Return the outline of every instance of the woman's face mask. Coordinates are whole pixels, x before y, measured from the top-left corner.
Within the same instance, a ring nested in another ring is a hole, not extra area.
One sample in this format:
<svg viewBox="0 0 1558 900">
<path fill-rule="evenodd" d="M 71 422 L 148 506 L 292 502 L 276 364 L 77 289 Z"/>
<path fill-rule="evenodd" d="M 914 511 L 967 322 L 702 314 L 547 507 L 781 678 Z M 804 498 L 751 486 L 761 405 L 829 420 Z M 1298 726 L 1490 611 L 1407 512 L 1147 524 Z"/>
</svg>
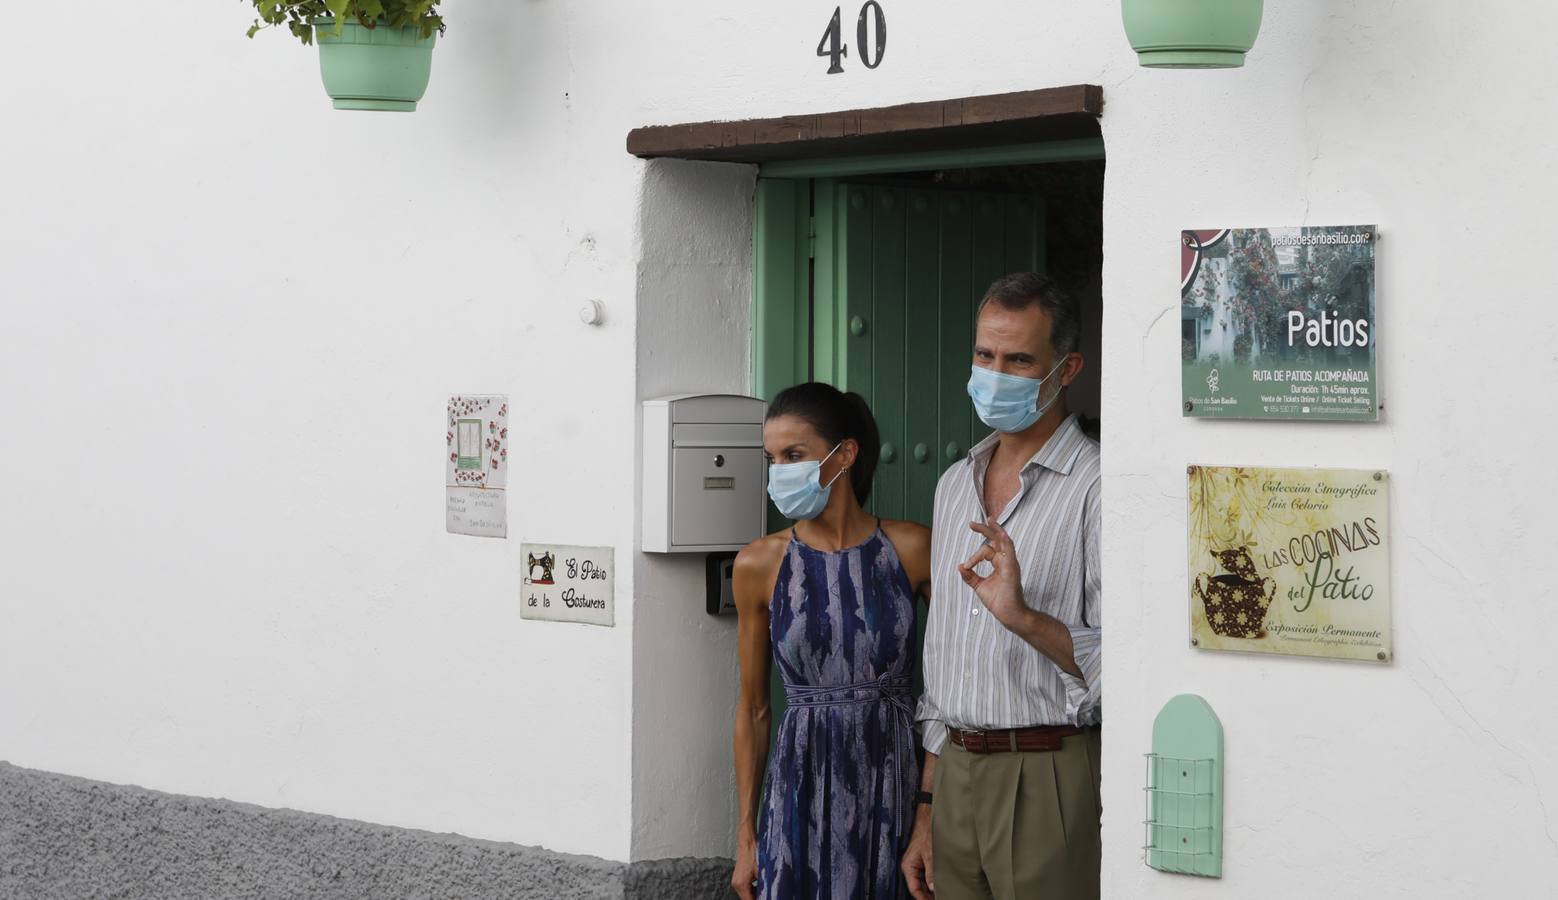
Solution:
<svg viewBox="0 0 1558 900">
<path fill-rule="evenodd" d="M 988 427 L 1003 433 L 1021 432 L 1036 422 L 1059 399 L 1060 391 L 1056 392 L 1049 402 L 1040 407 L 1038 401 L 1043 387 L 1066 361 L 1068 357 L 1064 357 L 1042 378 L 1036 379 L 1000 373 L 974 364 L 967 389 L 979 417 Z"/>
<path fill-rule="evenodd" d="M 812 460 L 785 464 L 771 463 L 769 467 L 768 493 L 780 513 L 791 520 L 808 520 L 816 517 L 826 506 L 831 494 L 831 485 L 848 469 L 841 469 L 826 485 L 820 484 L 820 471 L 822 463 L 832 456 L 842 444 L 840 442 L 820 461 Z"/>
</svg>

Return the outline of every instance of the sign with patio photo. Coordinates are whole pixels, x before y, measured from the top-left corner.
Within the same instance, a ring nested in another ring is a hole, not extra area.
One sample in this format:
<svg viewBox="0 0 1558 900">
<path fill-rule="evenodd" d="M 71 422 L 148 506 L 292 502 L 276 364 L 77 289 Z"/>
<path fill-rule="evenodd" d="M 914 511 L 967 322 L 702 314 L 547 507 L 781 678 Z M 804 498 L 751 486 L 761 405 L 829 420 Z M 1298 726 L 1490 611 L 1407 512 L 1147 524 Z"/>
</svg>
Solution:
<svg viewBox="0 0 1558 900">
<path fill-rule="evenodd" d="M 1391 659 L 1391 617 L 1387 473 L 1370 470 L 1189 466 L 1188 474 L 1190 626 L 1192 643 L 1202 649 L 1243 651 L 1378 661 Z"/>
<path fill-rule="evenodd" d="M 1182 409 L 1187 417 L 1353 421 L 1377 421 L 1379 400 L 1376 372 L 1377 321 L 1375 315 L 1375 225 L 1193 230 L 1181 232 Z"/>
</svg>

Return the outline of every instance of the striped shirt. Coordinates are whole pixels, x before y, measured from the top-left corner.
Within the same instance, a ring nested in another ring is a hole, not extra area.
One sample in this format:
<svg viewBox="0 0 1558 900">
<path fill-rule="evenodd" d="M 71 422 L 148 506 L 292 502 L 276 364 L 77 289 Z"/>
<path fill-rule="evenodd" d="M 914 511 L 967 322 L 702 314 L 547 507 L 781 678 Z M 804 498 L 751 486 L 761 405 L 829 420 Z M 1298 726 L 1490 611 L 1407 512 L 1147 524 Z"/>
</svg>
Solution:
<svg viewBox="0 0 1558 900">
<path fill-rule="evenodd" d="M 1098 444 L 1083 434 L 1075 416 L 1069 416 L 1021 470 L 1019 490 L 997 519 L 1016 544 L 1025 599 L 1030 607 L 1055 617 L 1071 631 L 1075 660 L 1084 678 L 1073 677 L 997 621 L 959 575 L 956 567 L 974 553 L 984 540 L 967 523 L 985 518 L 982 486 L 1000 434 L 991 434 L 942 475 L 935 493 L 932 545 L 932 597 L 923 653 L 925 691 L 917 710 L 926 750 L 940 754 L 950 725 L 966 731 L 1050 725 L 1088 725 L 1101 723 L 1100 532 L 1100 453 Z"/>
</svg>

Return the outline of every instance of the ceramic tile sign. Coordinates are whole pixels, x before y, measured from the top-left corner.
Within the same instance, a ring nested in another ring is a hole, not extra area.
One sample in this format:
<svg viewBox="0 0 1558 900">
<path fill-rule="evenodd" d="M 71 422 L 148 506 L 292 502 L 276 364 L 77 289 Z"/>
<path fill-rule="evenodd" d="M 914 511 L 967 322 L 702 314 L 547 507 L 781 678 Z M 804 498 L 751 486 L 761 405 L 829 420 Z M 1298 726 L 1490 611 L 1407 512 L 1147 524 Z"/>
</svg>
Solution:
<svg viewBox="0 0 1558 900">
<path fill-rule="evenodd" d="M 506 487 L 508 463 L 507 397 L 500 395 L 462 395 L 449 398 L 446 419 L 446 530 L 453 534 L 503 538 L 507 536 L 506 505 Z"/>
<path fill-rule="evenodd" d="M 1202 649 L 1256 652 L 1388 662 L 1392 653 L 1387 473 L 1368 470 L 1190 466 L 1188 476 L 1190 632 L 1193 645 Z"/>
<path fill-rule="evenodd" d="M 521 617 L 527 619 L 612 626 L 614 622 L 614 548 L 524 543 L 521 549 L 521 561 L 524 572 L 521 585 Z"/>
<path fill-rule="evenodd" d="M 1375 313 L 1375 226 L 1185 230 L 1180 234 L 1182 411 L 1186 417 L 1355 421 L 1377 421 L 1380 399 L 1376 374 L 1378 324 Z"/>
</svg>

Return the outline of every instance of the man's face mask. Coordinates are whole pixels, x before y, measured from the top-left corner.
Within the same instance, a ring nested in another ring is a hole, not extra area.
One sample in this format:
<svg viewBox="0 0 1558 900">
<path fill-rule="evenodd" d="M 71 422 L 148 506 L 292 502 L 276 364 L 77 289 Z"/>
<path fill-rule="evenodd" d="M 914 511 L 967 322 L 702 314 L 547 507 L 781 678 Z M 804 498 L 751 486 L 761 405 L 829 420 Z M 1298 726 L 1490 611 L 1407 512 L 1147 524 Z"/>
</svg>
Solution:
<svg viewBox="0 0 1558 900">
<path fill-rule="evenodd" d="M 1043 387 L 1067 360 L 1063 357 L 1043 378 L 1037 379 L 1000 373 L 974 364 L 967 389 L 979 417 L 988 427 L 1003 433 L 1021 432 L 1036 422 L 1060 398 L 1057 390 L 1049 402 L 1040 407 L 1038 402 Z"/>
</svg>

